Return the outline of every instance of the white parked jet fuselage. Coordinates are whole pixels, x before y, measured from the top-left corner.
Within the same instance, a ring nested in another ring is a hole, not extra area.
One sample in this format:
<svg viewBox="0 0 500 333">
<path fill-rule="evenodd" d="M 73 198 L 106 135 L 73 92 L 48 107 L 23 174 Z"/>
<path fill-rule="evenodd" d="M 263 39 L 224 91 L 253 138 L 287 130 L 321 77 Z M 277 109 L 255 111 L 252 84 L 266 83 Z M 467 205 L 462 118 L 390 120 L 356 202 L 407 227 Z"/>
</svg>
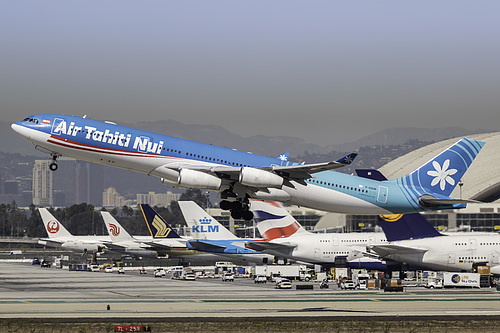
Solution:
<svg viewBox="0 0 500 333">
<path fill-rule="evenodd" d="M 390 259 L 436 270 L 457 271 L 464 271 L 471 272 L 474 265 L 488 264 L 491 268 L 491 272 L 495 274 L 500 274 L 500 234 L 480 234 L 476 235 L 469 233 L 462 235 L 458 233 L 428 238 L 405 240 L 391 242 L 384 244 L 378 244 L 367 247 L 386 259 Z"/>
</svg>

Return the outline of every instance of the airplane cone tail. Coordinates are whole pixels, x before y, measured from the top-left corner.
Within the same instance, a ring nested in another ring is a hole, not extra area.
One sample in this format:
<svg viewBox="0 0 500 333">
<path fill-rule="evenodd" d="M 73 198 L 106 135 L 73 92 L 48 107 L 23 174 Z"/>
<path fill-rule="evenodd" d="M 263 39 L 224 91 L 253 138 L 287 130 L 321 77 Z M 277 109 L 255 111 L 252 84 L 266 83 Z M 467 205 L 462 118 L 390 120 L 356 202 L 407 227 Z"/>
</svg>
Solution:
<svg viewBox="0 0 500 333">
<path fill-rule="evenodd" d="M 268 201 L 251 200 L 251 210 L 254 214 L 254 219 L 257 223 L 257 227 L 263 239 L 267 241 L 278 238 L 289 237 L 293 235 L 307 232 L 288 212 L 279 202 Z"/>
<path fill-rule="evenodd" d="M 147 224 L 147 225 L 152 237 L 155 239 L 162 238 L 181 238 L 177 232 L 175 232 L 167 222 L 152 208 L 146 204 L 141 204 L 140 207 Z"/>
<path fill-rule="evenodd" d="M 430 192 L 445 196 L 449 196 L 455 188 L 486 142 L 477 141 L 472 139 L 464 138 L 459 141 L 408 175 L 398 179 L 398 183 L 412 189 L 412 188 L 421 187 L 430 191 Z"/>
</svg>

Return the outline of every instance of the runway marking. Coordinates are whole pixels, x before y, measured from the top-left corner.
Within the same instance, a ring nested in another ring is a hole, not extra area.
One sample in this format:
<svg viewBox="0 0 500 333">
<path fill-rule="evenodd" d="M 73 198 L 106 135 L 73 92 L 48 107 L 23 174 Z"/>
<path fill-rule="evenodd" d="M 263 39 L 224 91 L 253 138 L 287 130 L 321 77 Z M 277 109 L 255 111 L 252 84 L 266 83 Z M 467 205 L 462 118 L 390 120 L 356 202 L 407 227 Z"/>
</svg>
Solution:
<svg viewBox="0 0 500 333">
<path fill-rule="evenodd" d="M 17 304 L 21 303 L 30 304 L 63 304 L 92 303 L 316 303 L 320 302 L 329 303 L 348 303 L 371 302 L 486 302 L 500 302 L 500 298 L 464 298 L 442 299 L 429 298 L 427 299 L 403 299 L 392 298 L 388 299 L 290 299 L 286 300 L 280 299 L 264 299 L 260 300 L 252 299 L 207 300 L 190 300 L 186 299 L 182 300 L 171 300 L 163 299 L 153 300 L 149 299 L 125 300 L 69 300 L 0 300 L 0 305 L 7 304 Z"/>
</svg>

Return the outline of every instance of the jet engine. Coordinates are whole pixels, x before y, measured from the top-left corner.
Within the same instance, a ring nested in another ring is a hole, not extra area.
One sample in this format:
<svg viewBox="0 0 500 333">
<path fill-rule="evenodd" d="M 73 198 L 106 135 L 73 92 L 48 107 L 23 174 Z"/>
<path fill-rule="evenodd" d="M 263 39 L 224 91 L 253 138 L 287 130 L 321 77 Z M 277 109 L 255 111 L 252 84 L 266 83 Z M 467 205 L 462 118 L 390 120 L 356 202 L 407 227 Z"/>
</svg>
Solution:
<svg viewBox="0 0 500 333">
<path fill-rule="evenodd" d="M 180 186 L 187 187 L 214 190 L 216 191 L 220 189 L 222 183 L 221 179 L 213 175 L 202 172 L 189 169 L 181 169 L 179 173 L 178 183 Z"/>
<path fill-rule="evenodd" d="M 270 172 L 258 169 L 246 167 L 242 167 L 240 173 L 239 178 L 239 182 L 243 185 L 247 186 L 260 187 L 281 188 L 283 184 L 284 180 L 282 177 Z"/>
</svg>

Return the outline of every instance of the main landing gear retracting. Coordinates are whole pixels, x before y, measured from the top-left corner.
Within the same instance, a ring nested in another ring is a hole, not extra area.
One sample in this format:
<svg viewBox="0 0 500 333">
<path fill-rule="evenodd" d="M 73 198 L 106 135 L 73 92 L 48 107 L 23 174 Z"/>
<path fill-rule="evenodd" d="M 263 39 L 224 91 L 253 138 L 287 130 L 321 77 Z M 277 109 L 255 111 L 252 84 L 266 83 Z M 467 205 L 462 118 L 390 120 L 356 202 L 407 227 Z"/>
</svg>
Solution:
<svg viewBox="0 0 500 333">
<path fill-rule="evenodd" d="M 224 200 L 220 202 L 219 207 L 224 210 L 230 210 L 232 219 L 242 219 L 248 221 L 253 219 L 253 213 L 249 209 L 248 199 L 246 200 L 242 200 L 232 201 Z"/>
</svg>

